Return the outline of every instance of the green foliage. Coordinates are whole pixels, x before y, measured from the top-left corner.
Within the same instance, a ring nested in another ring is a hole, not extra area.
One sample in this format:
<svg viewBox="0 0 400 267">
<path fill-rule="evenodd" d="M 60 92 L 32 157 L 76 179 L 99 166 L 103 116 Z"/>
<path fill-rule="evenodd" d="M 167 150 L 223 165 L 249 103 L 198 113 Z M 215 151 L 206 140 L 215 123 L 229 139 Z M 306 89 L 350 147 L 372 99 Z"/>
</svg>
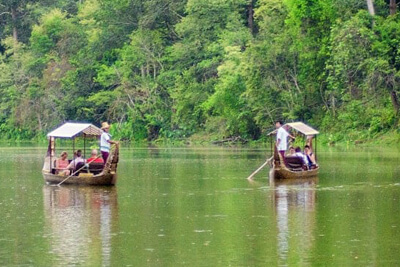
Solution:
<svg viewBox="0 0 400 267">
<path fill-rule="evenodd" d="M 112 137 L 116 140 L 121 140 L 140 141 L 138 142 L 144 141 L 147 137 L 147 132 L 146 128 L 144 124 L 137 121 L 136 120 L 133 124 L 133 121 L 128 120 L 117 127 L 116 126 L 112 132 L 115 133 Z"/>
<path fill-rule="evenodd" d="M 64 120 L 88 121 L 98 124 L 105 119 L 113 124 L 112 132 L 117 139 L 142 141 L 147 140 L 186 138 L 196 133 L 202 133 L 215 138 L 234 136 L 256 139 L 271 128 L 275 119 L 306 121 L 329 134 L 325 137 L 328 143 L 343 140 L 370 139 L 399 126 L 400 105 L 397 98 L 400 79 L 400 20 L 398 14 L 389 17 L 388 1 L 380 0 L 374 1 L 376 16 L 368 14 L 365 1 L 349 0 L 254 0 L 147 0 L 97 0 L 75 1 L 58 0 L 24 1 L 4 0 L 0 6 L 0 127 L 0 133 L 4 138 L 25 139 L 41 136 Z"/>
<path fill-rule="evenodd" d="M 40 56 L 44 55 L 50 51 L 57 43 L 61 37 L 61 34 L 63 30 L 66 16 L 66 14 L 57 9 L 55 9 L 42 17 L 40 25 L 34 25 L 32 30 L 31 39 L 30 37 L 31 46 L 32 50 Z"/>
</svg>

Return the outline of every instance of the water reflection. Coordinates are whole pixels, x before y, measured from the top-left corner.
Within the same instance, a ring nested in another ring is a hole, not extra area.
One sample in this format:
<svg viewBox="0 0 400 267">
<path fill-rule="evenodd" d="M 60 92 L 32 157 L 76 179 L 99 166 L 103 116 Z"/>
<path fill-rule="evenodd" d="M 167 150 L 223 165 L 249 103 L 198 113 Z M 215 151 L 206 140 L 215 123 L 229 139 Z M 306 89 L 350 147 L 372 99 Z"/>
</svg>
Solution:
<svg viewBox="0 0 400 267">
<path fill-rule="evenodd" d="M 46 226 L 50 242 L 50 252 L 57 256 L 57 262 L 64 265 L 80 265 L 84 263 L 85 265 L 110 266 L 111 260 L 111 251 L 112 227 L 118 224 L 118 216 L 117 191 L 115 187 L 98 187 L 66 186 L 58 187 L 45 185 L 43 189 Z"/>
<path fill-rule="evenodd" d="M 310 263 L 307 259 L 311 258 L 311 252 L 315 238 L 314 235 L 316 220 L 315 203 L 316 205 L 316 186 L 319 178 L 314 178 L 310 179 L 300 179 L 278 180 L 271 179 L 270 182 L 271 187 L 274 188 L 274 197 L 273 199 L 276 213 L 277 227 L 278 232 L 277 237 L 277 247 L 280 264 L 286 265 L 290 263 L 290 258 L 301 257 L 299 262 L 306 263 Z"/>
</svg>

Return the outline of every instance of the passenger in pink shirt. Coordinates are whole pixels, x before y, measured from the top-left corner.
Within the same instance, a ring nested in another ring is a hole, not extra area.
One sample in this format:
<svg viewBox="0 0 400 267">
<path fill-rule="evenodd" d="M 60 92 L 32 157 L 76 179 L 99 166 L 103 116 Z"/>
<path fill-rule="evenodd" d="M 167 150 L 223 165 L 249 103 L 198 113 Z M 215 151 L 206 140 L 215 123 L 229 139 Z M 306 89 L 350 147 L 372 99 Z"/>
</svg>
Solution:
<svg viewBox="0 0 400 267">
<path fill-rule="evenodd" d="M 56 160 L 56 174 L 63 175 L 68 175 L 70 174 L 70 170 L 68 168 L 69 163 L 68 159 L 68 155 L 67 152 L 63 151 L 60 156 L 60 158 Z"/>
</svg>

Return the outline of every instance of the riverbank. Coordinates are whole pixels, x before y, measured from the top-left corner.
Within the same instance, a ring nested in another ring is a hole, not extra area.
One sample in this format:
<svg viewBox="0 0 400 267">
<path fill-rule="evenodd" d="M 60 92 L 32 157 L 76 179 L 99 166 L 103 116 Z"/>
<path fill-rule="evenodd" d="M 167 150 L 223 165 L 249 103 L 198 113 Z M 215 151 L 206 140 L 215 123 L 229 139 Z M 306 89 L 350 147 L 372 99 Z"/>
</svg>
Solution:
<svg viewBox="0 0 400 267">
<path fill-rule="evenodd" d="M 317 136 L 316 140 L 318 145 L 327 146 L 370 146 L 386 144 L 387 145 L 391 145 L 400 144 L 400 131 L 396 130 L 393 130 L 388 132 L 377 134 L 373 136 L 370 135 L 366 132 L 355 132 L 357 131 L 346 133 L 322 133 Z M 243 145 L 252 147 L 261 146 L 265 146 L 271 142 L 270 138 L 264 135 L 263 137 L 257 140 L 250 140 L 240 137 L 218 138 L 216 136 L 196 134 L 186 139 L 179 141 L 188 144 L 193 144 L 200 145 L 205 144 L 228 145 Z"/>
<path fill-rule="evenodd" d="M 240 136 L 226 137 L 221 137 L 214 135 L 199 133 L 186 138 L 175 139 L 171 138 L 159 138 L 153 141 L 141 140 L 126 140 L 122 141 L 122 144 L 130 146 L 146 146 L 150 145 L 159 146 L 207 146 L 211 145 L 220 146 L 235 146 L 258 147 L 262 147 L 269 146 L 271 141 L 270 138 L 264 135 L 260 139 L 256 140 L 247 139 Z M 388 132 L 370 136 L 366 133 L 360 132 L 351 132 L 346 134 L 342 133 L 321 133 L 316 140 L 320 146 L 364 146 L 387 145 L 395 145 L 400 144 L 400 130 L 393 130 Z M 11 140 L 13 139 L 0 140 L 0 146 L 23 146 L 35 144 L 41 146 L 47 146 L 48 142 L 45 136 L 41 136 L 30 140 Z"/>
</svg>

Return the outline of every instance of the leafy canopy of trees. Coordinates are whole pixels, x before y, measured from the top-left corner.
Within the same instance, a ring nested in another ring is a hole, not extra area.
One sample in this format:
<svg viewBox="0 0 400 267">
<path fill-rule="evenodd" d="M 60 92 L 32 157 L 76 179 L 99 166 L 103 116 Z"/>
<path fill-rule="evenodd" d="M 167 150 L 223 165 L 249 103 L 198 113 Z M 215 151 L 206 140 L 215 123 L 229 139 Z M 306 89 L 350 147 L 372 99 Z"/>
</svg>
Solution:
<svg viewBox="0 0 400 267">
<path fill-rule="evenodd" d="M 266 130 L 270 129 L 276 119 L 305 121 L 327 132 L 334 132 L 333 139 L 347 139 L 372 138 L 398 126 L 400 105 L 397 97 L 400 79 L 400 21 L 395 0 L 360 1 L 356 0 L 81 0 L 17 0 L 3 0 L 0 4 L 0 131 L 2 138 L 27 139 L 39 136 L 66 120 L 85 121 L 97 124 L 105 120 L 112 122 L 116 128 L 117 138 L 142 140 L 147 139 L 188 137 L 196 133 L 218 137 L 240 136 L 255 139 L 261 138 Z"/>
</svg>

